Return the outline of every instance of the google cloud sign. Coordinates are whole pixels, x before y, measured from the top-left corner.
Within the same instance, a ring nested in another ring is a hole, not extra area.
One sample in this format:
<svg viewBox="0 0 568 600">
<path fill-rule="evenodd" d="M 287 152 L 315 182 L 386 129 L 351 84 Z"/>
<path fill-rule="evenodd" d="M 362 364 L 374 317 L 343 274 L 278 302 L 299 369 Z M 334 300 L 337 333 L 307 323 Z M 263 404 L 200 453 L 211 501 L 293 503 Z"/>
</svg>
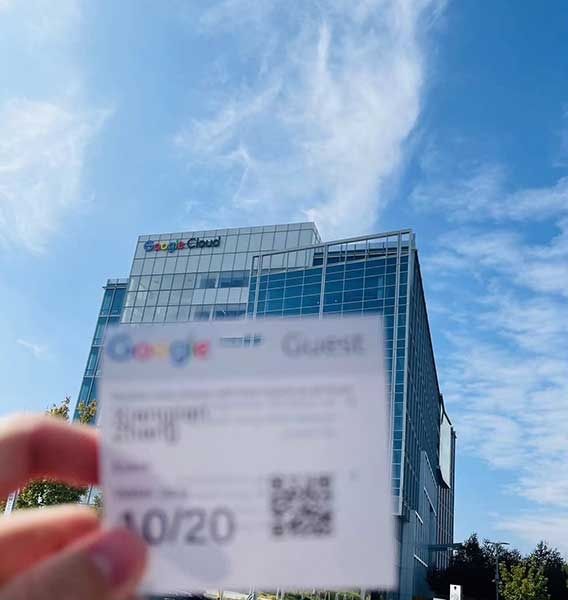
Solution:
<svg viewBox="0 0 568 600">
<path fill-rule="evenodd" d="M 221 242 L 221 238 L 219 235 L 218 237 L 206 239 L 192 237 L 186 241 L 182 240 L 175 240 L 167 242 L 162 242 L 150 240 L 146 241 L 144 245 L 144 251 L 149 252 L 155 251 L 156 252 L 163 251 L 171 253 L 177 250 L 211 247 L 219 247 Z"/>
</svg>

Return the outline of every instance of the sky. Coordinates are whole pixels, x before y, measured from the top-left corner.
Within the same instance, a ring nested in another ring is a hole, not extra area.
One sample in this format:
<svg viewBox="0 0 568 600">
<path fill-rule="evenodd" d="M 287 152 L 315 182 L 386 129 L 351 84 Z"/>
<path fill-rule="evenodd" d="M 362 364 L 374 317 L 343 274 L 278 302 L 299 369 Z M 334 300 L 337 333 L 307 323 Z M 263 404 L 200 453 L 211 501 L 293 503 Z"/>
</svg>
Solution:
<svg viewBox="0 0 568 600">
<path fill-rule="evenodd" d="M 544 538 L 568 555 L 568 103 L 568 3 L 551 0 L 536 11 L 531 3 L 508 0 L 480 4 L 475 0 L 307 0 L 300 2 L 245 0 L 144 1 L 0 0 L 0 413 L 41 411 L 69 395 L 76 400 L 106 279 L 127 276 L 138 234 L 315 220 L 325 240 L 410 227 L 416 232 L 441 389 L 458 437 L 456 497 L 456 540 L 476 531 L 483 537 L 507 540 L 526 552 Z"/>
</svg>

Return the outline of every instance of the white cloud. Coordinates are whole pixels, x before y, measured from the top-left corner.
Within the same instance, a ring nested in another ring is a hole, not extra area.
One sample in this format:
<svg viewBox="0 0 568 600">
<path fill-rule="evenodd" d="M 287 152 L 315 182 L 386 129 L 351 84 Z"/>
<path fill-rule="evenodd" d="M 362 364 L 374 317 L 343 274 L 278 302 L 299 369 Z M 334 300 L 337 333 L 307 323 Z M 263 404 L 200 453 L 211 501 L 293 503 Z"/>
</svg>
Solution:
<svg viewBox="0 0 568 600">
<path fill-rule="evenodd" d="M 56 231 L 65 216 L 81 202 L 80 182 L 87 146 L 99 129 L 108 113 L 103 111 L 83 112 L 54 103 L 20 99 L 7 101 L 0 106 L 0 244 L 9 247 L 14 244 L 36 253 L 43 251 L 48 237 Z"/>
<path fill-rule="evenodd" d="M 557 547 L 564 555 L 568 555 L 568 538 L 566 534 L 568 530 L 568 514 L 556 514 L 542 511 L 544 512 L 525 512 L 515 517 L 501 518 L 495 522 L 495 527 L 500 530 L 509 532 L 517 536 L 533 548 L 535 541 L 544 540 L 554 547 Z"/>
<path fill-rule="evenodd" d="M 33 354 L 35 358 L 40 359 L 46 358 L 48 351 L 47 346 L 38 344 L 24 339 L 20 338 L 16 340 L 18 344 L 25 348 Z"/>
<path fill-rule="evenodd" d="M 242 215 L 261 206 L 267 219 L 315 218 L 326 237 L 369 231 L 386 202 L 386 182 L 395 175 L 403 160 L 404 143 L 416 124 L 420 111 L 424 80 L 425 49 L 423 44 L 426 22 L 443 4 L 434 0 L 345 2 L 299 3 L 270 2 L 259 3 L 248 0 L 228 0 L 216 5 L 200 19 L 207 36 L 226 30 L 230 22 L 232 35 L 237 35 L 245 50 L 253 45 L 256 51 L 256 73 L 241 82 L 229 82 L 238 94 L 228 93 L 210 117 L 194 120 L 176 136 L 177 145 L 186 151 L 191 164 L 210 165 L 212 178 L 225 177 L 232 192 L 232 213 Z"/>
<path fill-rule="evenodd" d="M 449 300 L 454 314 L 444 333 L 447 346 L 442 356 L 438 356 L 442 386 L 464 450 L 481 457 L 493 468 L 511 470 L 515 480 L 506 490 L 538 507 L 529 513 L 507 515 L 499 526 L 534 544 L 542 537 L 567 549 L 564 539 L 568 520 L 568 476 L 564 467 L 568 462 L 568 288 L 568 179 L 561 179 L 549 187 L 511 190 L 504 169 L 484 167 L 467 176 L 448 179 L 435 159 L 426 167 L 433 179 L 414 190 L 413 200 L 422 210 L 441 211 L 452 225 L 451 233 L 442 235 L 437 242 L 437 252 L 428 259 L 429 267 L 444 284 L 433 289 L 433 300 L 447 308 Z M 539 504 L 555 510 L 549 517 L 538 511 Z M 546 225 L 535 231 L 534 223 Z"/>
<path fill-rule="evenodd" d="M 555 218 L 562 214 L 568 214 L 568 177 L 559 178 L 552 186 L 548 186 L 510 190 L 506 169 L 500 164 L 481 164 L 473 167 L 459 164 L 448 165 L 439 156 L 435 150 L 428 150 L 422 162 L 424 179 L 416 186 L 411 195 L 411 199 L 415 206 L 423 210 L 440 212 L 451 222 L 511 221 L 541 220 Z"/>
</svg>

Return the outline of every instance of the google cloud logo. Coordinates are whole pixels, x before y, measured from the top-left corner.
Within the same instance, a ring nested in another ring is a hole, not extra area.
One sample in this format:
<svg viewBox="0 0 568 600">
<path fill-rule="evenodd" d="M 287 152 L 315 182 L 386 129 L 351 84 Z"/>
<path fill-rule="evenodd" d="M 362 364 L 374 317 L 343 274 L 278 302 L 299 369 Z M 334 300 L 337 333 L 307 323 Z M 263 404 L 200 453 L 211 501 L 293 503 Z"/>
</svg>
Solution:
<svg viewBox="0 0 568 600">
<path fill-rule="evenodd" d="M 155 252 L 163 251 L 171 253 L 177 250 L 212 247 L 219 247 L 221 242 L 221 236 L 216 236 L 218 237 L 207 239 L 192 237 L 186 241 L 182 240 L 177 240 L 166 242 L 160 242 L 149 240 L 144 243 L 144 250 L 147 252 L 157 251 Z"/>
<path fill-rule="evenodd" d="M 168 360 L 175 366 L 183 366 L 193 357 L 199 359 L 204 359 L 209 355 L 210 347 L 210 342 L 206 340 L 200 341 L 194 341 L 190 339 L 173 341 L 168 343 L 153 343 L 141 341 L 134 342 L 129 334 L 123 333 L 110 338 L 106 346 L 106 355 L 115 362 L 127 362 L 133 360 L 139 362 L 146 362 L 152 360 Z"/>
</svg>

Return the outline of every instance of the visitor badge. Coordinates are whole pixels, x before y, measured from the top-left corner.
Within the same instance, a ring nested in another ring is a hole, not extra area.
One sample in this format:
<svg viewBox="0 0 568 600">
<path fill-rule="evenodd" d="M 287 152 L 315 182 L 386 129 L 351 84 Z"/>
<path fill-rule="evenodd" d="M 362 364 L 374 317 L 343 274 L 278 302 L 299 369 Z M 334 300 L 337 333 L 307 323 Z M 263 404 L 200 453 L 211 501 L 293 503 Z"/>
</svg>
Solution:
<svg viewBox="0 0 568 600">
<path fill-rule="evenodd" d="M 139 326 L 122 325 L 106 331 L 100 387 L 101 464 L 105 522 L 108 527 L 126 525 L 144 538 L 150 549 L 150 563 L 141 591 L 150 594 L 184 593 L 215 589 L 388 589 L 395 586 L 394 532 L 390 478 L 388 409 L 381 319 L 380 318 L 254 320 Z"/>
</svg>

